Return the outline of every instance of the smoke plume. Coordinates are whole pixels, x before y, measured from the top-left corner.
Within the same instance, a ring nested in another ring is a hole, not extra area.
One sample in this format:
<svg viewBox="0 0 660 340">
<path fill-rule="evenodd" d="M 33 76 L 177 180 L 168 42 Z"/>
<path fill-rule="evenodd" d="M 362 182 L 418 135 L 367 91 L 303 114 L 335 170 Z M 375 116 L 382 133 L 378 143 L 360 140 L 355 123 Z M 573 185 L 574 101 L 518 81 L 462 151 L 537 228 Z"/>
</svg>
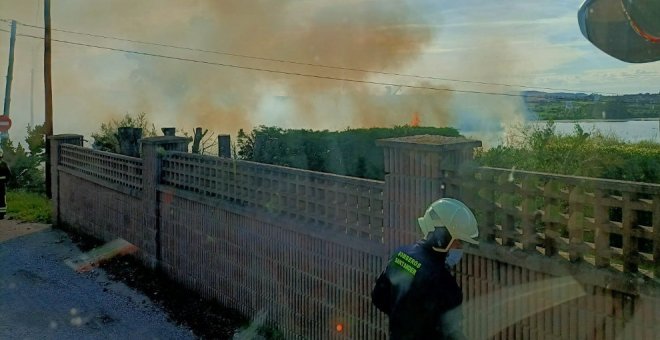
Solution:
<svg viewBox="0 0 660 340">
<path fill-rule="evenodd" d="M 477 26 L 462 39 L 475 49 L 448 60 L 446 55 L 430 55 L 427 51 L 431 44 L 441 44 L 439 15 L 424 15 L 424 6 L 415 2 L 363 0 L 310 1 L 290 0 L 271 1 L 211 0 L 176 1 L 172 0 L 120 0 L 106 1 L 63 0 L 52 3 L 52 20 L 54 28 L 230 53 L 340 67 L 330 68 L 254 59 L 99 38 L 54 31 L 53 38 L 201 61 L 197 63 L 58 43 L 53 44 L 53 72 L 56 133 L 81 133 L 87 135 L 98 129 L 101 123 L 128 113 L 146 112 L 157 127 L 175 126 L 189 130 L 198 125 L 219 133 L 235 133 L 239 128 L 248 129 L 261 124 L 300 128 L 336 129 L 410 124 L 414 118 L 426 127 L 451 125 L 478 131 L 484 121 L 496 127 L 520 119 L 524 110 L 519 99 L 482 96 L 466 99 L 452 91 L 437 91 L 360 83 L 366 81 L 427 86 L 454 90 L 448 84 L 437 81 L 421 83 L 409 78 L 347 70 L 358 69 L 388 72 L 404 72 L 423 57 L 432 59 L 431 66 L 416 73 L 441 76 L 447 65 L 458 65 L 460 78 L 498 82 L 517 71 L 509 60 L 509 46 L 495 35 L 484 36 Z M 40 56 L 43 41 L 18 37 L 14 90 L 18 93 L 29 93 L 29 67 L 35 65 L 35 84 L 43 84 Z M 33 2 L 0 0 L 0 12 L 23 22 L 42 25 L 41 9 Z M 210 65 L 205 62 L 319 76 L 309 77 Z M 19 33 L 41 35 L 44 31 L 19 25 Z M 35 107 L 43 108 L 43 91 L 37 85 Z M 503 92 L 510 89 L 480 86 L 477 91 Z M 16 111 L 25 111 L 27 104 L 13 101 Z M 458 101 L 478 104 L 455 106 Z M 2 32 L 0 51 L 6 46 Z M 473 90 L 462 84 L 456 88 Z"/>
<path fill-rule="evenodd" d="M 402 91 L 396 96 L 386 96 L 385 87 L 353 82 L 248 70 L 134 55 L 104 56 L 104 66 L 88 58 L 79 65 L 60 66 L 62 70 L 55 79 L 61 93 L 72 96 L 78 93 L 89 93 L 90 83 L 102 91 L 85 96 L 90 115 L 96 118 L 106 117 L 109 110 L 120 116 L 127 112 L 148 112 L 156 125 L 169 123 L 181 127 L 203 126 L 211 130 L 234 133 L 240 128 L 249 129 L 268 120 L 271 108 L 263 105 L 264 97 L 279 96 L 284 98 L 286 114 L 276 125 L 321 129 L 330 128 L 404 125 L 409 122 L 414 112 L 420 112 L 423 123 L 445 123 L 447 94 L 433 96 L 415 91 Z M 413 62 L 433 37 L 433 30 L 423 23 L 419 8 L 413 8 L 400 1 L 393 2 L 346 0 L 317 2 L 286 0 L 282 1 L 202 0 L 184 2 L 168 0 L 134 2 L 126 0 L 98 3 L 70 0 L 77 5 L 67 19 L 54 17 L 54 25 L 75 27 L 95 27 L 95 31 L 138 40 L 162 42 L 208 50 L 333 66 L 381 71 L 396 71 Z M 374 79 L 374 75 L 369 73 L 242 58 L 192 51 L 184 51 L 140 44 L 109 41 L 110 45 L 191 59 L 324 77 L 362 81 Z M 118 81 L 124 82 L 121 97 L 116 98 L 109 92 L 110 86 L 103 78 L 109 78 L 115 88 Z M 108 54 L 103 50 L 88 53 Z M 111 108 L 99 102 L 112 103 Z"/>
</svg>

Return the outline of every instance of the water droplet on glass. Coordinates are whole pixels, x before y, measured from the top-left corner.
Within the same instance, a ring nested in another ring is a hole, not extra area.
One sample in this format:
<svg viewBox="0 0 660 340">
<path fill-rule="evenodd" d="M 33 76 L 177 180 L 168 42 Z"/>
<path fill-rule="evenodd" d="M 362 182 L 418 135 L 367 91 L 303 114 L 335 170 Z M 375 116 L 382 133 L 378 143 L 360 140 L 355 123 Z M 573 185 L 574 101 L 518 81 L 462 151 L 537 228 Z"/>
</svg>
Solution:
<svg viewBox="0 0 660 340">
<path fill-rule="evenodd" d="M 80 317 L 75 317 L 70 320 L 71 325 L 76 326 L 81 326 L 82 324 L 82 318 Z"/>
</svg>

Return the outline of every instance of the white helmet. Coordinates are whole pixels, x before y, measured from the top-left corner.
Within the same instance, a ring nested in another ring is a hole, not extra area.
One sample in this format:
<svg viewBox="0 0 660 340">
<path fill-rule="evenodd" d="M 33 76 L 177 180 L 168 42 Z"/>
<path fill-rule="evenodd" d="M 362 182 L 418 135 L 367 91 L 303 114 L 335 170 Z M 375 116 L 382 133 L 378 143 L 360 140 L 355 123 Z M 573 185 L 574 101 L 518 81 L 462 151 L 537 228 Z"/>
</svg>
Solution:
<svg viewBox="0 0 660 340">
<path fill-rule="evenodd" d="M 463 203 L 457 200 L 449 198 L 442 198 L 432 203 L 426 211 L 423 217 L 418 218 L 419 226 L 425 237 L 437 227 L 446 227 L 452 238 L 474 244 L 480 243 L 475 238 L 479 235 L 476 218 L 468 207 Z"/>
</svg>

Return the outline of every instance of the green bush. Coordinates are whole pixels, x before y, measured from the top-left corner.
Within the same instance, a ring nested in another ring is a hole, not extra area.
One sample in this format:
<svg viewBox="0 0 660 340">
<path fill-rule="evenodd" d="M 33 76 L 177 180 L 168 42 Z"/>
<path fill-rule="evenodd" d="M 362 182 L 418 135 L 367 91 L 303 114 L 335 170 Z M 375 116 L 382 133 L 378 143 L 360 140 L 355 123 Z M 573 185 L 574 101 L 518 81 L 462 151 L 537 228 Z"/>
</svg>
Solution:
<svg viewBox="0 0 660 340">
<path fill-rule="evenodd" d="M 579 176 L 594 177 L 641 182 L 660 183 L 660 144 L 651 142 L 627 143 L 614 137 L 595 132 L 587 133 L 576 124 L 574 132 L 568 136 L 555 133 L 554 123 L 550 122 L 546 126 L 538 127 L 522 131 L 520 138 L 516 141 L 487 150 L 482 150 L 477 153 L 477 161 L 481 164 L 487 166 L 554 173 Z"/>
<path fill-rule="evenodd" d="M 248 134 L 240 129 L 237 140 L 237 158 L 264 163 L 350 176 L 382 180 L 384 176 L 383 161 L 383 150 L 375 145 L 377 139 L 429 134 L 430 135 L 459 136 L 458 130 L 451 128 L 419 127 L 404 126 L 389 128 L 349 129 L 342 131 L 331 131 L 295 130 L 261 126 L 254 129 Z"/>
</svg>

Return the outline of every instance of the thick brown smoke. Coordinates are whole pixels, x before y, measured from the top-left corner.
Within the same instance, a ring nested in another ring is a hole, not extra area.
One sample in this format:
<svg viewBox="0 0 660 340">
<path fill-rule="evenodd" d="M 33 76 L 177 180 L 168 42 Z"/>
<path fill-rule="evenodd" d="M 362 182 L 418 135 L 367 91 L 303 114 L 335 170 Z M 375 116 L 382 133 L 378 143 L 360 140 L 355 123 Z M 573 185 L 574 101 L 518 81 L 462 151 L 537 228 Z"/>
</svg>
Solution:
<svg viewBox="0 0 660 340">
<path fill-rule="evenodd" d="M 212 32 L 221 32 L 217 38 L 207 40 L 205 44 L 216 49 L 236 51 L 247 54 L 325 65 L 383 71 L 395 71 L 413 60 L 433 37 L 429 27 L 419 25 L 418 13 L 399 2 L 355 1 L 349 0 L 329 2 L 322 4 L 302 3 L 297 1 L 259 2 L 249 5 L 239 0 L 206 3 L 214 17 Z M 342 119 L 341 126 L 380 126 L 406 123 L 413 109 L 410 104 L 420 105 L 424 103 L 415 103 L 408 97 L 397 101 L 390 97 L 390 105 L 384 105 L 384 89 L 355 83 L 277 74 L 236 74 L 235 80 L 222 79 L 223 87 L 241 87 L 231 96 L 239 105 L 226 105 L 218 103 L 213 114 L 197 112 L 200 123 L 209 123 L 210 117 L 234 127 L 233 115 L 250 116 L 264 87 L 259 83 L 281 87 L 284 95 L 292 99 L 295 107 L 289 120 L 300 126 L 322 129 L 339 123 L 332 120 Z M 292 72 L 318 75 L 326 77 L 364 80 L 373 75 L 367 73 L 308 66 L 260 62 L 252 65 Z M 325 104 L 333 99 L 346 103 L 338 110 L 350 110 L 339 114 Z M 445 111 L 434 97 L 428 106 L 441 110 L 427 114 L 442 115 Z M 251 122 L 242 121 L 237 123 L 259 124 L 253 117 Z M 234 60 L 244 64 L 246 60 Z"/>
<path fill-rule="evenodd" d="M 122 35 L 143 36 L 148 40 L 173 42 L 205 49 L 342 67 L 384 71 L 396 71 L 411 62 L 432 39 L 432 29 L 420 24 L 419 12 L 397 1 L 393 2 L 344 0 L 323 2 L 226 0 L 222 1 L 196 1 L 194 6 L 178 1 L 158 1 L 160 20 L 156 21 L 155 14 L 133 21 L 120 22 L 119 31 Z M 148 58 L 136 58 L 139 67 L 132 72 L 132 80 L 140 80 L 138 93 L 152 101 L 164 101 L 177 110 L 177 125 L 200 125 L 233 133 L 239 128 L 250 128 L 261 123 L 256 113 L 261 97 L 278 94 L 290 98 L 294 108 L 282 125 L 292 125 L 311 128 L 326 128 L 330 126 L 388 126 L 408 123 L 413 111 L 439 118 L 424 120 L 429 123 L 444 121 L 446 95 L 433 96 L 421 94 L 384 98 L 385 87 L 323 79 L 215 67 Z M 374 74 L 229 57 L 194 52 L 192 58 L 240 65 L 339 78 L 361 80 L 370 79 Z M 103 10 L 97 4 L 84 6 L 93 11 L 106 10 L 115 18 L 150 12 L 148 7 L 114 1 Z M 345 104 L 338 109 L 346 111 L 338 114 L 324 104 L 337 99 Z M 161 34 L 151 31 L 148 27 L 157 27 Z M 267 115 L 269 108 L 261 108 Z M 169 54 L 182 52 L 170 50 Z"/>
<path fill-rule="evenodd" d="M 263 104 L 265 99 L 278 96 L 286 98 L 287 106 L 277 125 L 321 129 L 343 127 L 393 126 L 409 123 L 413 114 L 418 111 L 423 125 L 445 124 L 449 119 L 447 111 L 448 94 L 435 91 L 396 89 L 397 95 L 388 95 L 385 86 L 245 70 L 71 46 L 54 43 L 54 99 L 59 121 L 71 121 L 93 132 L 103 121 L 129 113 L 146 112 L 157 127 L 172 125 L 187 129 L 200 124 L 213 131 L 233 134 L 240 128 L 249 129 L 271 116 L 269 107 Z M 318 1 L 170 0 L 116 0 L 99 2 L 70 0 L 53 2 L 53 27 L 203 49 L 309 63 L 396 73 L 412 63 L 433 39 L 433 30 L 421 14 L 424 8 L 414 8 L 401 1 L 351 0 Z M 72 35 L 55 31 L 54 38 L 212 62 L 355 80 L 369 80 L 415 84 L 414 80 L 374 75 L 369 73 L 258 60 Z M 10 8 L 23 22 L 43 24 L 33 19 L 36 6 L 23 3 L 9 5 L 2 0 L 0 8 Z M 66 126 L 55 121 L 56 132 L 73 132 L 61 130 Z M 25 33 L 40 34 L 39 30 L 23 29 Z"/>
</svg>

